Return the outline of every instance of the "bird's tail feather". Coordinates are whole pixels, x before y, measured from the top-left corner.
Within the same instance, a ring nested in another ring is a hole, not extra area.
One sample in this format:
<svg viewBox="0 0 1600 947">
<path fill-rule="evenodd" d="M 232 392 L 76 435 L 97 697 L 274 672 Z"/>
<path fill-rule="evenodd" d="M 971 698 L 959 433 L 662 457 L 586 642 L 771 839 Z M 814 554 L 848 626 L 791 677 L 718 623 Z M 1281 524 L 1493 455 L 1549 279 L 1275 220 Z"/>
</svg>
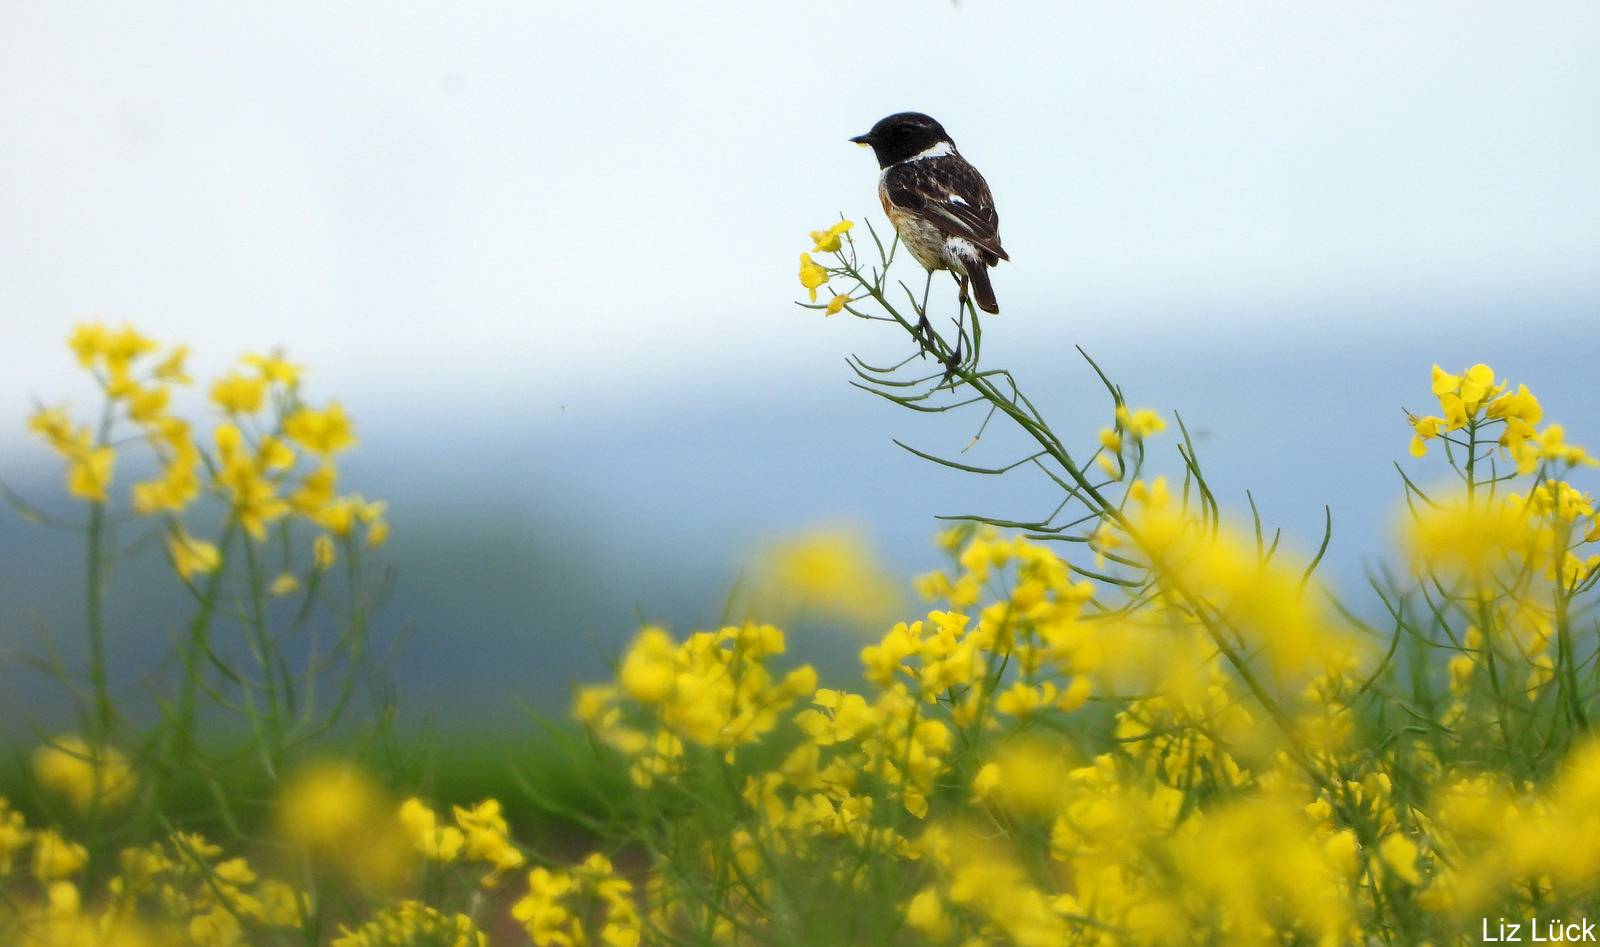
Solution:
<svg viewBox="0 0 1600 947">
<path fill-rule="evenodd" d="M 969 263 L 966 268 L 972 285 L 974 299 L 981 310 L 993 314 L 997 314 L 999 309 L 987 271 L 987 267 L 979 263 L 975 264 Z"/>
</svg>

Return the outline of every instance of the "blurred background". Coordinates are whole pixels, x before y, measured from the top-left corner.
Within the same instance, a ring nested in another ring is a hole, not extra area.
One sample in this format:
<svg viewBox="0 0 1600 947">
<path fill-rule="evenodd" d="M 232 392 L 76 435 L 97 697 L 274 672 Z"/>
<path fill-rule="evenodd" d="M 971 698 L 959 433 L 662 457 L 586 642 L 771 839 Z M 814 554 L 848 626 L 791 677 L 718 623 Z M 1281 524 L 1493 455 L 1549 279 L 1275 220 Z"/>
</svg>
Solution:
<svg viewBox="0 0 1600 947">
<path fill-rule="evenodd" d="M 831 525 L 864 538 L 896 583 L 942 564 L 931 542 L 940 514 L 1045 515 L 1055 502 L 1040 477 L 979 478 L 926 464 L 890 441 L 950 455 L 967 446 L 982 418 L 915 416 L 851 388 L 847 354 L 887 363 L 911 353 L 899 330 L 798 309 L 797 257 L 838 215 L 883 226 L 872 154 L 846 142 L 895 110 L 924 110 L 939 119 L 992 185 L 1012 260 L 993 275 L 1003 312 L 985 322 L 985 361 L 1010 368 L 1064 436 L 1089 446 L 1111 411 L 1079 345 L 1141 406 L 1183 415 L 1225 510 L 1248 517 L 1247 491 L 1294 548 L 1315 549 L 1327 505 L 1335 522 L 1327 578 L 1359 606 L 1367 571 L 1384 560 L 1400 492 L 1396 461 L 1426 483 L 1444 473 L 1442 458 L 1410 459 L 1404 409 L 1432 414 L 1428 370 L 1483 363 L 1531 387 L 1574 442 L 1598 448 L 1595 342 L 1600 282 L 1600 5 L 1577 3 L 1107 4 L 919 0 L 806 7 L 732 2 L 645 4 L 602 1 L 570 4 L 172 3 L 0 5 L 0 480 L 46 508 L 66 510 L 59 460 L 24 430 L 35 405 L 67 404 L 86 419 L 97 396 L 63 344 L 75 321 L 99 319 L 193 346 L 192 374 L 207 380 L 244 352 L 281 348 L 309 370 L 307 397 L 343 401 L 363 443 L 342 465 L 345 488 L 389 501 L 396 584 L 379 621 L 398 651 L 402 721 L 417 725 L 519 728 L 527 708 L 562 713 L 574 680 L 596 680 L 643 619 L 685 629 L 718 621 L 745 567 L 773 542 Z M 54 647 L 72 661 L 83 627 L 79 540 L 0 510 L 0 679 L 13 731 L 64 712 L 58 685 L 15 660 Z M 156 600 L 160 562 L 117 573 L 113 646 L 130 661 L 165 646 L 176 620 Z M 794 647 L 849 687 L 861 630 L 819 620 L 800 627 Z M 996 466 L 1018 457 L 1018 442 L 995 430 L 962 459 Z M 1156 442 L 1152 470 L 1179 473 L 1171 433 Z"/>
</svg>

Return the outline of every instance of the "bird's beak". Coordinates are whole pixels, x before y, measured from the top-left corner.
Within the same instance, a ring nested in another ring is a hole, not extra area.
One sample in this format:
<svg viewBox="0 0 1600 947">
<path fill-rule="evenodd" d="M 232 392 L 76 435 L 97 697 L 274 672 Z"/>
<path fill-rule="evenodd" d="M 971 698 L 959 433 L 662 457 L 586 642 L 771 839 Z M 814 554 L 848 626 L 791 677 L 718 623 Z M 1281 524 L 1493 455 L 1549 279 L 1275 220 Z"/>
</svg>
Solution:
<svg viewBox="0 0 1600 947">
<path fill-rule="evenodd" d="M 851 138 L 848 140 L 862 146 L 870 146 L 873 142 L 870 133 Z"/>
</svg>

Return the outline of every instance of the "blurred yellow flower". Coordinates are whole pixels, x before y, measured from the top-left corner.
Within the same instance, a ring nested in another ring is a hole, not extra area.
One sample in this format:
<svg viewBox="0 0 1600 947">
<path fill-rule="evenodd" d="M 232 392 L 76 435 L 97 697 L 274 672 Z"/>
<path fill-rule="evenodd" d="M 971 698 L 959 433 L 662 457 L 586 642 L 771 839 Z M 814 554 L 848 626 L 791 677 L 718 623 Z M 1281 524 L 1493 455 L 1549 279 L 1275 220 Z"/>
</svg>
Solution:
<svg viewBox="0 0 1600 947">
<path fill-rule="evenodd" d="M 77 324 L 68 340 L 68 345 L 83 368 L 93 368 L 95 363 L 106 349 L 109 333 L 103 325 L 97 322 Z"/>
<path fill-rule="evenodd" d="M 476 928 L 468 916 L 461 914 L 447 914 L 416 900 L 405 900 L 377 912 L 372 918 L 355 930 L 341 926 L 340 935 L 331 941 L 331 947 L 478 947 L 488 947 L 489 942 L 486 934 Z"/>
<path fill-rule="evenodd" d="M 857 529 L 841 525 L 822 525 L 770 544 L 757 558 L 752 570 L 752 610 L 755 614 L 789 619 L 806 614 L 831 616 L 874 630 L 892 621 L 904 602 L 899 583 L 891 578 L 869 541 Z"/>
<path fill-rule="evenodd" d="M 213 383 L 210 392 L 210 400 L 227 414 L 253 414 L 261 409 L 267 390 L 267 382 L 261 377 L 248 377 L 231 371 Z"/>
<path fill-rule="evenodd" d="M 307 516 L 312 516 L 324 507 L 330 505 L 336 499 L 337 470 L 330 464 L 324 464 L 304 476 L 301 487 L 289 496 L 289 500 L 295 511 Z"/>
<path fill-rule="evenodd" d="M 304 767 L 283 786 L 276 801 L 276 819 L 279 835 L 293 850 L 318 865 L 333 868 L 355 883 L 389 890 L 410 875 L 414 862 L 405 854 L 413 849 L 413 840 L 400 816 L 400 808 L 361 770 L 350 763 L 323 761 Z"/>
<path fill-rule="evenodd" d="M 996 804 L 1022 817 L 1048 820 L 1064 810 L 1070 798 L 1065 789 L 1068 771 L 1072 768 L 1063 743 L 1037 738 L 1015 738 L 999 747 L 981 768 L 973 786 L 973 797 Z"/>
<path fill-rule="evenodd" d="M 1118 427 L 1137 440 L 1142 440 L 1165 429 L 1167 423 L 1152 409 L 1138 409 L 1132 412 L 1125 406 L 1118 406 L 1115 413 Z"/>
<path fill-rule="evenodd" d="M 113 447 L 95 444 L 93 435 L 87 426 L 74 425 L 62 408 L 41 409 L 29 418 L 29 429 L 44 436 L 50 446 L 68 461 L 67 485 L 70 493 L 79 498 L 105 503 L 108 499 L 107 491 L 112 481 L 116 457 Z"/>
<path fill-rule="evenodd" d="M 246 354 L 240 361 L 257 369 L 262 379 L 270 383 L 277 384 L 292 388 L 297 385 L 304 370 L 301 366 L 288 362 L 279 351 L 269 356 L 262 356 L 254 354 Z"/>
<path fill-rule="evenodd" d="M 111 746 L 92 747 L 80 736 L 68 735 L 55 738 L 35 749 L 32 758 L 32 767 L 41 787 L 65 797 L 77 812 L 86 813 L 95 808 L 107 809 L 118 807 L 130 798 L 138 784 L 128 757 Z"/>
<path fill-rule="evenodd" d="M 80 844 L 66 840 L 55 829 L 47 829 L 36 834 L 33 841 L 32 873 L 37 880 L 44 883 L 68 877 L 80 871 L 87 862 L 87 850 Z"/>
<path fill-rule="evenodd" d="M 108 498 L 108 489 L 112 481 L 116 454 L 110 446 L 101 446 L 87 449 L 69 459 L 68 489 L 74 496 L 99 502 L 106 502 Z"/>
<path fill-rule="evenodd" d="M 187 385 L 192 383 L 192 379 L 186 374 L 185 365 L 190 350 L 188 345 L 181 344 L 174 347 L 165 358 L 156 365 L 153 371 L 156 379 L 170 383 Z"/>
<path fill-rule="evenodd" d="M 212 574 L 221 566 L 220 552 L 214 544 L 191 536 L 180 526 L 166 536 L 165 541 L 174 569 L 182 579 L 188 580 L 197 574 Z"/>
<path fill-rule="evenodd" d="M 284 419 L 284 432 L 302 446 L 325 459 L 338 452 L 356 446 L 358 442 L 353 432 L 353 426 L 339 402 L 331 401 L 326 408 L 320 411 L 303 407 Z"/>
<path fill-rule="evenodd" d="M 1410 552 L 1413 568 L 1481 580 L 1493 569 L 1535 553 L 1538 538 L 1528 522 L 1523 504 L 1501 499 L 1481 498 L 1474 502 L 1461 496 L 1417 506 L 1414 513 L 1406 516 L 1401 525 L 1402 536 Z"/>
</svg>

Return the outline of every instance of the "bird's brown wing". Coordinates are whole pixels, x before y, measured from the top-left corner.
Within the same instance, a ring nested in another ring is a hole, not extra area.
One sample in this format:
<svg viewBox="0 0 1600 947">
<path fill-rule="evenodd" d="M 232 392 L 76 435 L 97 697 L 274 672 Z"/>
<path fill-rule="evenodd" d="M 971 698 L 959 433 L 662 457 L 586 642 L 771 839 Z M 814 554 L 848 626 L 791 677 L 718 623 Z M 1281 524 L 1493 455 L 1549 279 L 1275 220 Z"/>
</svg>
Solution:
<svg viewBox="0 0 1600 947">
<path fill-rule="evenodd" d="M 1009 257 L 1001 245 L 998 233 L 998 218 L 988 186 L 977 170 L 957 154 L 904 162 L 886 169 L 883 185 L 888 200 L 933 224 L 946 234 L 966 239 L 985 253 L 994 257 L 983 262 L 990 264 Z"/>
</svg>

